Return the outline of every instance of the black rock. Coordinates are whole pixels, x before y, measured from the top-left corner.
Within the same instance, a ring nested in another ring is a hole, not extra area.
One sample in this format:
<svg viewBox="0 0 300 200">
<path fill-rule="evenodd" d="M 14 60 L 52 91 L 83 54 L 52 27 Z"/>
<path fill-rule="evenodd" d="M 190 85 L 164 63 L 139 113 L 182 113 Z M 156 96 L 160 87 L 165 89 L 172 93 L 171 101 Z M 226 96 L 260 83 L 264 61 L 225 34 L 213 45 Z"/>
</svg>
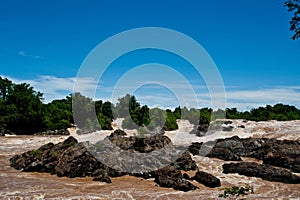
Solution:
<svg viewBox="0 0 300 200">
<path fill-rule="evenodd" d="M 150 172 L 139 171 L 130 173 L 123 172 L 117 167 L 114 169 L 108 166 L 117 166 L 115 165 L 110 165 L 115 162 L 120 165 L 126 164 L 125 160 L 136 159 L 130 154 L 126 157 L 120 155 L 120 160 L 111 158 L 109 156 L 103 157 L 105 162 L 110 164 L 106 165 L 99 161 L 91 152 L 92 149 L 87 150 L 88 146 L 84 143 L 80 143 L 73 137 L 69 137 L 64 141 L 57 144 L 50 143 L 46 144 L 35 150 L 29 151 L 19 155 L 16 155 L 10 159 L 10 165 L 15 168 L 20 170 L 34 172 L 47 172 L 59 176 L 72 177 L 82 177 L 89 176 L 94 177 L 93 180 L 111 183 L 110 177 L 116 177 L 126 175 L 126 174 L 139 177 L 148 178 L 155 178 L 155 181 L 160 185 L 164 187 L 170 187 L 177 190 L 188 191 L 198 188 L 184 178 L 180 170 L 193 170 L 197 169 L 197 165 L 192 159 L 189 153 L 185 153 L 175 161 L 176 156 L 178 154 L 173 147 L 169 138 L 161 134 L 157 134 L 147 138 L 124 137 L 122 132 L 115 132 L 113 137 L 108 137 L 103 141 L 103 145 L 107 144 L 111 144 L 111 141 L 119 145 L 123 145 L 124 149 L 130 152 L 134 151 L 143 152 L 148 152 L 164 148 L 161 154 L 157 154 L 157 160 L 162 166 L 166 166 L 165 168 Z M 147 159 L 141 161 L 141 165 L 133 166 L 133 169 L 139 169 L 142 165 L 152 170 L 154 163 Z M 112 152 L 111 149 L 105 147 L 104 151 L 108 151 L 113 154 L 119 152 Z M 166 151 L 165 147 L 169 147 L 168 151 Z M 104 147 L 99 144 L 99 148 Z M 175 154 L 170 154 L 173 150 Z M 99 156 L 104 155 L 100 153 Z M 112 163 L 109 162 L 113 159 Z M 140 144 L 141 141 L 143 145 Z"/>
<path fill-rule="evenodd" d="M 109 183 L 112 183 L 110 178 L 106 170 L 102 169 L 98 169 L 92 174 L 96 177 L 93 178 L 93 181 L 97 181 Z"/>
<path fill-rule="evenodd" d="M 208 153 L 207 157 L 217 158 L 222 160 L 229 161 L 242 161 L 242 160 L 239 156 L 235 155 L 232 151 L 226 148 L 221 148 L 215 147 Z"/>
<path fill-rule="evenodd" d="M 188 148 L 188 150 L 191 154 L 195 155 L 199 155 L 199 151 L 200 151 L 202 145 L 203 145 L 202 141 L 201 143 L 197 142 L 193 142 Z"/>
<path fill-rule="evenodd" d="M 184 178 L 180 171 L 173 166 L 170 165 L 163 168 L 153 172 L 152 174 L 155 179 L 155 182 L 162 187 L 166 187 L 176 189 L 174 190 L 188 191 L 197 189 L 198 187 L 193 185 L 193 184 L 186 180 Z"/>
<path fill-rule="evenodd" d="M 208 173 L 200 171 L 199 170 L 193 178 L 195 180 L 204 185 L 208 187 L 213 188 L 221 186 L 221 184 L 220 179 L 219 179 L 216 177 Z"/>
<path fill-rule="evenodd" d="M 253 177 L 258 177 L 264 179 L 264 180 L 273 181 L 291 184 L 299 184 L 300 182 L 300 178 L 289 171 L 285 169 L 281 168 L 274 167 L 270 165 L 263 164 L 259 164 L 252 162 L 241 162 L 239 163 L 235 163 L 223 164 L 223 173 L 239 173 L 237 174 Z"/>
<path fill-rule="evenodd" d="M 186 171 L 193 170 L 197 170 L 198 168 L 196 162 L 193 160 L 188 152 L 183 153 L 180 157 L 181 158 L 178 158 L 174 164 L 177 169 Z"/>
</svg>

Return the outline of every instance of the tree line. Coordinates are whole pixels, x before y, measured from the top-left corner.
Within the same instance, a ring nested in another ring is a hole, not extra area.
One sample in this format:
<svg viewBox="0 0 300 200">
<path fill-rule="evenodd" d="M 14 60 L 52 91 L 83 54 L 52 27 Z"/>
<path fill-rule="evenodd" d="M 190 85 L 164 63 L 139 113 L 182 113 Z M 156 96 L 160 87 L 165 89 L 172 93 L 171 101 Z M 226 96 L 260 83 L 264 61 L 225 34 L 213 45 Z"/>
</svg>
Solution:
<svg viewBox="0 0 300 200">
<path fill-rule="evenodd" d="M 90 131 L 103 129 L 104 130 L 112 130 L 112 121 L 117 118 L 124 118 L 122 128 L 127 129 L 138 129 L 143 126 L 152 131 L 158 128 L 166 130 L 174 130 L 178 129 L 177 119 L 182 119 L 189 120 L 192 124 L 199 125 L 208 127 L 211 121 L 217 118 L 242 119 L 258 121 L 275 120 L 295 120 L 300 119 L 300 110 L 293 106 L 289 105 L 277 104 L 273 106 L 268 105 L 264 107 L 255 108 L 250 111 L 241 112 L 234 108 L 228 108 L 225 110 L 214 110 L 210 108 L 201 108 L 201 109 L 181 107 L 177 107 L 173 110 L 169 109 L 154 108 L 150 108 L 146 105 L 141 105 L 137 100 L 135 96 L 128 94 L 123 97 L 118 99 L 118 103 L 114 104 L 108 101 L 94 100 L 79 93 L 75 93 L 59 100 L 54 100 L 48 104 L 43 103 L 43 94 L 34 90 L 35 89 L 26 83 L 16 84 L 6 78 L 0 77 L 0 130 L 5 130 L 17 134 L 32 134 L 44 131 L 66 129 L 76 124 L 79 129 Z"/>
</svg>

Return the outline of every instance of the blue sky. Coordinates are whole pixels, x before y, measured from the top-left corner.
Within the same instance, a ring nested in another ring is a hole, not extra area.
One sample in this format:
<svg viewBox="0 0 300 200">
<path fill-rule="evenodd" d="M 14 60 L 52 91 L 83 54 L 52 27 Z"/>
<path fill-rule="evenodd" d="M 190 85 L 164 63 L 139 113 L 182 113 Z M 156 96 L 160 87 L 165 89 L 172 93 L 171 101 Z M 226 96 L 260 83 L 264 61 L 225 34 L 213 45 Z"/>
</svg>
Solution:
<svg viewBox="0 0 300 200">
<path fill-rule="evenodd" d="M 300 68 L 300 41 L 292 41 L 288 23 L 290 16 L 284 7 L 282 0 L 213 0 L 207 1 L 203 0 L 183 1 L 176 0 L 128 1 L 117 0 L 71 1 L 64 0 L 44 1 L 31 0 L 23 1 L 10 0 L 0 2 L 0 75 L 11 79 L 17 82 L 28 82 L 44 94 L 46 103 L 55 98 L 63 98 L 72 91 L 77 72 L 87 55 L 102 41 L 122 31 L 142 27 L 162 27 L 182 32 L 195 40 L 204 47 L 216 64 L 222 76 L 226 90 L 227 102 L 227 107 L 237 107 L 242 110 L 258 106 L 282 102 L 300 107 L 300 84 L 299 80 Z M 103 78 L 103 84 L 97 93 L 97 97 L 106 100 L 111 98 L 111 89 L 122 75 L 138 64 L 153 62 L 163 63 L 181 70 L 193 86 L 199 86 L 204 84 L 201 78 L 197 77 L 185 61 L 173 55 L 163 52 L 147 50 L 123 57 L 112 64 Z M 136 94 L 142 103 L 167 107 L 173 107 L 177 102 L 167 89 L 148 87 L 138 89 Z M 200 106 L 210 106 L 210 99 L 203 94 L 208 91 L 199 87 L 195 91 L 201 101 Z M 85 81 L 87 89 L 96 83 L 94 79 Z"/>
</svg>

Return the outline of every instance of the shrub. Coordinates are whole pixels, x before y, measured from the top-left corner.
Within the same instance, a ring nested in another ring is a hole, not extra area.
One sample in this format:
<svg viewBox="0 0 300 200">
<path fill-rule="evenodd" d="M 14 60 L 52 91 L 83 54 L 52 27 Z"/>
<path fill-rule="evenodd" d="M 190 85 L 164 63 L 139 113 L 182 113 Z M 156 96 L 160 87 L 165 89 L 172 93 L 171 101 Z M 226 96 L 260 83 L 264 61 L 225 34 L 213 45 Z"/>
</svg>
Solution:
<svg viewBox="0 0 300 200">
<path fill-rule="evenodd" d="M 234 186 L 230 188 L 225 188 L 221 189 L 224 190 L 223 194 L 220 194 L 219 197 L 227 198 L 229 195 L 232 196 L 248 195 L 249 193 L 253 193 L 254 191 L 253 192 L 253 187 L 248 185 L 244 186 L 246 187 L 242 187 Z"/>
</svg>

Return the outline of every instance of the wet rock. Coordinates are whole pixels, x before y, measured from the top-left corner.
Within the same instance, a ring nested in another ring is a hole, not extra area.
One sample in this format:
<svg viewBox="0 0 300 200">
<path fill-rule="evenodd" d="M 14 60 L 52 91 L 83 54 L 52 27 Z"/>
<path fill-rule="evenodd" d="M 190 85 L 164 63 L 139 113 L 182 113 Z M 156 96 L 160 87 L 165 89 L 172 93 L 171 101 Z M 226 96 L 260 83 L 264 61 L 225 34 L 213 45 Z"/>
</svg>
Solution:
<svg viewBox="0 0 300 200">
<path fill-rule="evenodd" d="M 270 165 L 263 164 L 259 164 L 252 162 L 238 162 L 240 163 L 235 163 L 223 164 L 223 173 L 239 173 L 237 174 L 253 177 L 258 177 L 264 179 L 264 180 L 273 181 L 291 184 L 299 184 L 300 182 L 300 178 L 289 171 L 285 169 L 281 168 L 274 167 Z"/>
<path fill-rule="evenodd" d="M 199 142 L 194 142 L 188 147 L 188 151 L 193 155 L 199 155 L 199 152 L 203 144 L 201 141 L 201 143 Z"/>
<path fill-rule="evenodd" d="M 96 176 L 93 179 L 93 181 L 97 181 L 109 183 L 112 183 L 110 178 L 106 170 L 102 169 L 98 169 L 91 175 Z"/>
<path fill-rule="evenodd" d="M 194 134 L 199 137 L 201 137 L 205 136 L 208 131 L 209 125 L 210 124 L 198 124 L 200 125 L 195 125 L 193 129 L 190 133 L 190 134 Z"/>
<path fill-rule="evenodd" d="M 162 187 L 166 187 L 175 189 L 176 190 L 188 191 L 197 189 L 198 187 L 193 185 L 193 184 L 186 180 L 184 180 L 183 176 L 180 171 L 173 166 L 169 165 L 152 173 L 153 177 L 155 178 L 155 182 Z"/>
<path fill-rule="evenodd" d="M 135 137 L 137 136 L 124 137 L 124 132 L 120 130 L 117 130 L 109 136 L 109 138 L 113 144 L 117 145 L 119 147 L 124 150 L 133 150 L 142 153 L 147 153 L 163 148 L 168 145 L 172 145 L 171 141 L 168 137 L 164 135 L 164 132 L 159 132 L 161 133 L 154 134 L 148 137 Z"/>
<path fill-rule="evenodd" d="M 207 187 L 213 188 L 221 186 L 221 184 L 220 179 L 219 179 L 216 177 L 208 173 L 202 171 L 198 171 L 194 177 L 192 178 L 195 180 L 199 182 L 200 183 L 201 183 Z"/>
<path fill-rule="evenodd" d="M 117 129 L 119 130 L 115 130 L 114 132 L 110 134 L 109 138 L 120 137 L 126 136 L 127 135 L 123 130 Z"/>
<path fill-rule="evenodd" d="M 188 152 L 183 153 L 180 157 L 181 158 L 178 158 L 174 164 L 174 165 L 177 169 L 186 171 L 193 170 L 197 170 L 198 168 L 196 162 L 193 160 Z"/>
<path fill-rule="evenodd" d="M 55 168 L 56 174 L 59 176 L 65 176 L 73 178 L 74 177 L 80 177 L 91 176 L 92 173 L 97 169 L 101 167 L 101 165 L 98 160 L 97 160 L 87 151 L 85 147 L 82 143 L 78 143 L 65 150 L 60 157 Z"/>
<path fill-rule="evenodd" d="M 222 148 L 214 147 L 209 153 L 207 156 L 208 157 L 216 158 L 227 161 L 242 161 L 242 160 L 239 156 L 235 155 L 232 151 L 226 148 Z"/>
<path fill-rule="evenodd" d="M 225 126 L 227 127 L 222 127 L 222 131 L 228 132 L 232 131 L 234 127 L 232 126 Z"/>
<path fill-rule="evenodd" d="M 232 136 L 234 137 L 223 139 L 218 139 L 216 142 L 215 147 L 221 148 L 225 148 L 230 150 L 236 153 L 237 153 L 243 150 L 244 148 L 244 146 L 241 139 L 237 136 Z"/>
<path fill-rule="evenodd" d="M 186 173 L 184 173 L 183 176 L 183 178 L 187 180 L 191 180 L 191 177 Z"/>
<path fill-rule="evenodd" d="M 229 120 L 222 122 L 226 125 L 232 124 L 233 122 Z"/>
<path fill-rule="evenodd" d="M 74 137 L 69 137 L 64 141 L 57 144 L 49 143 L 42 146 L 38 149 L 26 152 L 20 155 L 16 155 L 10 159 L 11 166 L 20 170 L 34 172 L 47 172 L 59 176 L 72 177 L 80 177 L 91 176 L 96 181 L 111 182 L 110 177 L 116 177 L 128 174 L 134 176 L 146 178 L 154 178 L 157 183 L 164 187 L 170 187 L 177 190 L 188 191 L 198 188 L 185 179 L 180 170 L 193 170 L 197 169 L 197 165 L 192 159 L 189 153 L 183 153 L 182 157 L 175 159 L 178 154 L 172 145 L 170 139 L 161 134 L 154 135 L 148 138 L 143 138 L 142 143 L 147 147 L 143 150 L 139 149 L 141 146 L 139 139 L 132 137 L 124 137 L 123 132 L 117 132 L 106 138 L 104 142 L 100 144 L 99 148 L 104 148 L 105 154 L 104 159 L 97 159 L 87 148 L 84 143 L 79 143 Z M 108 144 L 115 147 L 110 141 L 113 141 L 117 143 L 121 142 L 121 138 L 125 139 L 124 146 L 130 153 L 126 155 L 112 149 L 102 146 Z M 150 156 L 149 159 L 141 160 L 134 157 L 141 154 L 131 154 L 132 151 L 141 152 L 146 152 L 151 151 L 156 159 L 155 162 L 151 161 Z M 118 169 L 118 165 L 126 165 L 128 160 L 140 161 L 142 163 L 134 162 L 137 166 L 128 166 L 128 169 L 138 169 L 137 172 L 128 173 Z M 157 169 L 155 163 L 156 162 L 162 166 L 168 166 L 163 169 L 145 172 L 141 169 Z M 159 148 L 164 148 L 161 154 L 155 154 Z M 100 151 L 99 156 L 104 156 Z M 119 154 L 118 159 L 114 157 Z M 114 166 L 114 169 L 108 166 Z M 110 154 L 114 156 L 109 157 Z M 102 163 L 109 163 L 107 165 Z"/>
</svg>

